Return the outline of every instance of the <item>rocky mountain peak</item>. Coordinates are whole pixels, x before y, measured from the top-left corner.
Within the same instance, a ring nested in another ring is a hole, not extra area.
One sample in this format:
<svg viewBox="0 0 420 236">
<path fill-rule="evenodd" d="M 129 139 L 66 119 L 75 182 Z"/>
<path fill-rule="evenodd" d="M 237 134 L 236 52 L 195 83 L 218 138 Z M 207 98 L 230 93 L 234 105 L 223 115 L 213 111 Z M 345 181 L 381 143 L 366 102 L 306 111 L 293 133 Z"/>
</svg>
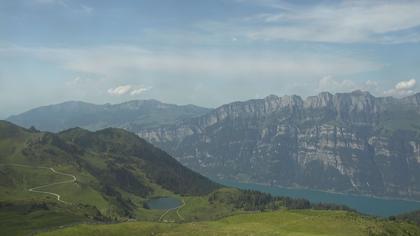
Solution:
<svg viewBox="0 0 420 236">
<path fill-rule="evenodd" d="M 297 95 L 293 95 L 289 96 L 290 95 L 286 95 L 281 98 L 281 107 L 295 108 L 299 107 L 299 108 L 303 106 L 303 101 L 301 97 Z"/>
<path fill-rule="evenodd" d="M 327 92 L 322 92 L 315 96 L 311 96 L 306 98 L 304 102 L 304 107 L 307 108 L 312 108 L 329 107 L 333 105 L 333 96 L 331 93 Z"/>
<path fill-rule="evenodd" d="M 268 96 L 264 98 L 264 100 L 269 101 L 275 101 L 279 100 L 279 97 L 276 95 L 270 94 L 272 95 L 268 95 Z"/>
</svg>

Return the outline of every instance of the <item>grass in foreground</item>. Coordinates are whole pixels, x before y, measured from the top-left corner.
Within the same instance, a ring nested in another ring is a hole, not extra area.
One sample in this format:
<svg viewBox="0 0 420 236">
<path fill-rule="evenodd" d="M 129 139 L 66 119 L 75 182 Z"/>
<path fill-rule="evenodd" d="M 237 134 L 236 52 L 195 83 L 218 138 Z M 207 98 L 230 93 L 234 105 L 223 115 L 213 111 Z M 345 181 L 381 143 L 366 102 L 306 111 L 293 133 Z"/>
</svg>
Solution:
<svg viewBox="0 0 420 236">
<path fill-rule="evenodd" d="M 105 225 L 79 225 L 55 231 L 41 233 L 42 236 L 51 236 L 58 235 L 62 236 L 79 235 L 95 235 L 106 236 L 116 235 L 120 236 L 129 235 L 298 235 L 302 236 L 307 235 L 329 235 L 344 236 L 349 235 L 353 236 L 362 235 L 420 235 L 420 228 L 414 225 L 406 223 L 386 221 L 358 215 L 354 213 L 339 211 L 300 210 L 290 211 L 282 210 L 282 211 L 236 215 L 215 221 L 194 222 L 181 224 L 171 223 L 133 222 Z"/>
<path fill-rule="evenodd" d="M 78 224 L 85 222 L 96 222 L 99 218 L 95 220 L 95 217 L 101 217 L 96 208 L 84 205 L 77 205 L 67 206 L 52 199 L 49 201 L 42 201 L 38 200 L 34 201 L 30 200 L 26 201 L 4 202 L 0 202 L 0 235 L 32 235 L 34 231 L 50 229 L 65 225 Z"/>
</svg>

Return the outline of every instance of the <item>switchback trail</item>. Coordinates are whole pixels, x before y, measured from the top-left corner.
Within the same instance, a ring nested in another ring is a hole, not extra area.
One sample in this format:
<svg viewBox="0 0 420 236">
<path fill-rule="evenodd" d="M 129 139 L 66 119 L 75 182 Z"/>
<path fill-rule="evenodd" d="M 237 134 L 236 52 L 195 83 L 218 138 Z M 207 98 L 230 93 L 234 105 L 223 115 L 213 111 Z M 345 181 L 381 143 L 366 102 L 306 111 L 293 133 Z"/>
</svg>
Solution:
<svg viewBox="0 0 420 236">
<path fill-rule="evenodd" d="M 76 176 L 69 174 L 56 171 L 54 168 L 50 167 L 35 167 L 27 165 L 15 164 L 0 164 L 0 165 L 9 166 L 13 166 L 26 168 L 41 169 L 47 169 L 51 171 L 55 174 L 71 177 L 73 179 L 64 181 L 56 182 L 40 186 L 34 187 L 27 190 L 30 192 L 42 193 L 56 196 L 57 200 L 63 203 L 68 203 L 68 202 L 61 200 L 61 196 L 60 194 L 51 192 L 37 190 L 43 188 L 57 185 L 62 184 L 73 183 L 77 181 L 77 180 Z"/>
<path fill-rule="evenodd" d="M 183 198 L 182 201 L 182 205 L 178 206 L 177 207 L 168 209 L 160 216 L 159 221 L 163 221 L 162 220 L 166 214 L 167 215 L 170 211 L 175 210 L 176 210 L 176 213 L 181 220 L 184 220 L 184 217 L 181 216 L 179 212 L 180 209 L 186 205 L 186 204 Z"/>
</svg>

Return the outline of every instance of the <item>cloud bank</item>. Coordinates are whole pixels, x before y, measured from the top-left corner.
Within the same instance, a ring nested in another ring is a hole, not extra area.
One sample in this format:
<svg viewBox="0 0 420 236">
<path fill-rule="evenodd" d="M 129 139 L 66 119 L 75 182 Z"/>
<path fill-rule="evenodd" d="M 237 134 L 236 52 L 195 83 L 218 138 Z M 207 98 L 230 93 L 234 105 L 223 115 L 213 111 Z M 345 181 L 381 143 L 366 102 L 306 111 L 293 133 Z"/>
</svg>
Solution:
<svg viewBox="0 0 420 236">
<path fill-rule="evenodd" d="M 384 95 L 389 96 L 403 97 L 406 96 L 411 95 L 415 93 L 416 81 L 415 79 L 411 79 L 406 81 L 401 81 L 396 84 L 393 88 L 384 92 Z"/>
</svg>

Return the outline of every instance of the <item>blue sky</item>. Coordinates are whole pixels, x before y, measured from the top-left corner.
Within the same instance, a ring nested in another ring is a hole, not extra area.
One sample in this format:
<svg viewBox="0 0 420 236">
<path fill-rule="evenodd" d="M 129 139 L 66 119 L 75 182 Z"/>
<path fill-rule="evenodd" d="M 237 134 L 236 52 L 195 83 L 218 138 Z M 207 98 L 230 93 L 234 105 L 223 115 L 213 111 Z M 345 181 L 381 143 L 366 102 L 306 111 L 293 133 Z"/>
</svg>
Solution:
<svg viewBox="0 0 420 236">
<path fill-rule="evenodd" d="M 118 1 L 102 0 L 2 0 L 0 4 L 0 119 L 37 106 L 57 103 L 69 100 L 79 100 L 96 103 L 115 103 L 129 100 L 153 98 L 167 102 L 181 104 L 194 104 L 213 107 L 232 101 L 264 97 L 270 94 L 282 95 L 286 94 L 313 95 L 322 91 L 343 92 L 359 89 L 366 90 L 377 96 L 406 96 L 419 91 L 418 83 L 420 71 L 420 1 L 313 1 L 241 0 L 122 0 Z"/>
</svg>

